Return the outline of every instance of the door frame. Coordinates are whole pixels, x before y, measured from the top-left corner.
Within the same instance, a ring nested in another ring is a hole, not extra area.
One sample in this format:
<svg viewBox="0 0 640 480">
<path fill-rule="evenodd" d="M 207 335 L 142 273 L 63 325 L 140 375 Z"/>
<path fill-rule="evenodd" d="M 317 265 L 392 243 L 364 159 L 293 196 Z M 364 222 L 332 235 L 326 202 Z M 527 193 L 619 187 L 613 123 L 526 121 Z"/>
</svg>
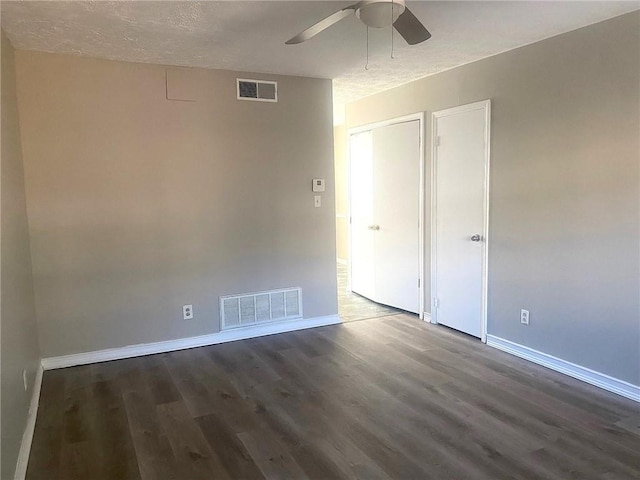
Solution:
<svg viewBox="0 0 640 480">
<path fill-rule="evenodd" d="M 351 291 L 352 232 L 351 211 L 351 181 L 352 177 L 351 162 L 351 136 L 358 133 L 396 124 L 419 120 L 419 201 L 418 233 L 419 247 L 418 257 L 419 267 L 419 282 L 418 291 L 419 299 L 418 306 L 419 310 L 418 314 L 420 319 L 424 319 L 425 301 L 425 274 L 424 270 L 425 260 L 425 224 L 425 145 L 425 111 L 355 127 L 348 129 L 346 139 L 348 174 L 347 210 L 348 220 L 347 228 L 348 242 L 348 276 L 349 290 Z"/>
<path fill-rule="evenodd" d="M 437 247 L 436 243 L 437 213 L 437 154 L 438 150 L 437 139 L 437 119 L 444 117 L 477 110 L 484 110 L 485 127 L 484 136 L 484 154 L 485 160 L 484 164 L 483 229 L 482 236 L 484 240 L 482 244 L 483 251 L 482 260 L 481 341 L 486 344 L 487 328 L 488 271 L 489 221 L 489 195 L 490 155 L 491 99 L 481 101 L 433 112 L 431 118 L 431 147 L 432 151 L 431 174 L 431 307 L 431 323 L 438 324 L 436 302 L 437 296 Z"/>
</svg>

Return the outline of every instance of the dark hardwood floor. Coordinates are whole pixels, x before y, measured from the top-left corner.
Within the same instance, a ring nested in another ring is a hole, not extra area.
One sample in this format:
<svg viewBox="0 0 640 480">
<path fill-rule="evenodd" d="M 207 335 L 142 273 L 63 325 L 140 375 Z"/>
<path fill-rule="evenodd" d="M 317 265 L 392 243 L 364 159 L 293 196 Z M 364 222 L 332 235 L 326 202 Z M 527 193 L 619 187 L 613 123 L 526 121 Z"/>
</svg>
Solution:
<svg viewBox="0 0 640 480">
<path fill-rule="evenodd" d="M 426 325 L 410 315 L 393 316 L 176 352 L 45 372 L 35 435 L 28 470 L 27 479 L 305 479 L 380 478 L 387 479 L 639 479 L 638 404 L 490 348 L 473 339 L 441 327 Z"/>
</svg>

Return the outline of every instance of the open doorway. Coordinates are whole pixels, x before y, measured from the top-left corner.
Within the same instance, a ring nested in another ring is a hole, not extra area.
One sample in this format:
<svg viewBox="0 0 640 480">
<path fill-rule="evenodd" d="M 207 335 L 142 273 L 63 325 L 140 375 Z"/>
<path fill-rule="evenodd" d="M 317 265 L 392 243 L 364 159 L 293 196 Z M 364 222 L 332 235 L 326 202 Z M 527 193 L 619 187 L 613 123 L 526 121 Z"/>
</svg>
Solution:
<svg viewBox="0 0 640 480">
<path fill-rule="evenodd" d="M 338 305 L 338 310 L 340 318 L 345 322 L 354 321 L 403 313 L 405 313 L 401 310 L 372 301 L 352 291 L 349 281 L 348 265 L 343 263 L 338 263 L 337 267 Z"/>
<path fill-rule="evenodd" d="M 345 131 L 342 126 L 335 129 L 336 147 L 335 157 L 336 177 L 336 218 L 338 270 L 338 300 L 340 317 L 345 321 L 390 315 L 402 312 L 411 312 L 419 315 L 423 310 L 422 282 L 423 274 L 423 138 L 424 118 L 422 113 Z"/>
<path fill-rule="evenodd" d="M 400 310 L 374 302 L 364 297 L 352 292 L 350 283 L 349 264 L 349 189 L 349 170 L 347 144 L 347 133 L 343 124 L 334 128 L 336 188 L 336 245 L 337 267 L 338 307 L 339 315 L 343 321 L 347 322 L 398 314 Z"/>
</svg>

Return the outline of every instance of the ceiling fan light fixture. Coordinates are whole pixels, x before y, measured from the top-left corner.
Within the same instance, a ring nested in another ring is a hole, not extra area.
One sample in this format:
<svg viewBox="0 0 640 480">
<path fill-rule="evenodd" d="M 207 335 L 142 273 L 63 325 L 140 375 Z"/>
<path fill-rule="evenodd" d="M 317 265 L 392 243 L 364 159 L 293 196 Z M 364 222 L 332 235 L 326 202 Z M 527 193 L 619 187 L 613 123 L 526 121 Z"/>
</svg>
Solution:
<svg viewBox="0 0 640 480">
<path fill-rule="evenodd" d="M 410 45 L 415 45 L 429 39 L 431 35 L 421 22 L 405 5 L 405 0 L 363 0 L 345 7 L 317 22 L 285 42 L 287 45 L 298 44 L 310 39 L 343 19 L 353 14 L 368 27 L 379 28 L 393 26 L 392 33 L 393 42 L 393 29 Z"/>
<path fill-rule="evenodd" d="M 391 26 L 405 10 L 405 4 L 404 0 L 366 0 L 359 3 L 355 13 L 358 18 L 366 25 L 373 28 L 381 28 Z"/>
</svg>

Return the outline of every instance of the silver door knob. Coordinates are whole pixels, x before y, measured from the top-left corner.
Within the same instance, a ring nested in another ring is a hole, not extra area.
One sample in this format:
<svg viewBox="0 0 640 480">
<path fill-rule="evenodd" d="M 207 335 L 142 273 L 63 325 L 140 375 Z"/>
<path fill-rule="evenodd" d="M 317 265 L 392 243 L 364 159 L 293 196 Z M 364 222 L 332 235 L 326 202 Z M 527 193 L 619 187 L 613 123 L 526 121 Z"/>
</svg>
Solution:
<svg viewBox="0 0 640 480">
<path fill-rule="evenodd" d="M 470 239 L 471 241 L 476 242 L 480 242 L 481 238 L 482 237 L 478 234 L 475 234 L 470 237 Z"/>
<path fill-rule="evenodd" d="M 380 230 L 380 226 L 378 225 L 372 225 L 368 226 L 368 229 L 378 231 L 376 230 Z"/>
</svg>

